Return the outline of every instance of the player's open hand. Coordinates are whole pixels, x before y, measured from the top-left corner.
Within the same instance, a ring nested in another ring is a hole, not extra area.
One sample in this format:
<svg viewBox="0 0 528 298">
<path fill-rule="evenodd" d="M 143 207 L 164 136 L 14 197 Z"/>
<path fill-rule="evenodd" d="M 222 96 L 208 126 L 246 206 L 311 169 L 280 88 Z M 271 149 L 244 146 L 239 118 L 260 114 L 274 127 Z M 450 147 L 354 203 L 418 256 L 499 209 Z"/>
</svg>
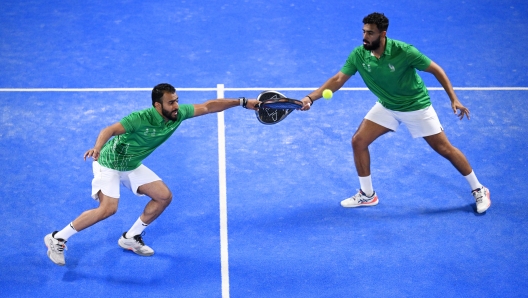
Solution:
<svg viewBox="0 0 528 298">
<path fill-rule="evenodd" d="M 469 121 L 470 117 L 470 113 L 469 109 L 462 105 L 460 102 L 456 101 L 457 102 L 452 103 L 452 107 L 454 114 L 458 116 L 461 121 L 464 117 L 464 115 L 466 116 Z"/>
<path fill-rule="evenodd" d="M 84 154 L 84 160 L 86 161 L 87 158 L 92 157 L 94 161 L 97 161 L 100 155 L 100 150 L 93 148 L 89 150 Z"/>
</svg>

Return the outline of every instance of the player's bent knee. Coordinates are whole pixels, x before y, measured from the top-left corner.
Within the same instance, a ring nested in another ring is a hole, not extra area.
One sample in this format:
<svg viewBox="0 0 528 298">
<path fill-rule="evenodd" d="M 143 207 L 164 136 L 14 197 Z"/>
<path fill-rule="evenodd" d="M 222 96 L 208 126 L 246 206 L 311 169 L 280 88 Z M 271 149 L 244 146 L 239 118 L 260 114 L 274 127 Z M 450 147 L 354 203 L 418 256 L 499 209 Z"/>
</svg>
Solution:
<svg viewBox="0 0 528 298">
<path fill-rule="evenodd" d="M 106 217 L 104 218 L 107 218 L 113 215 L 117 212 L 117 208 L 115 208 L 113 209 L 105 210 L 104 216 Z"/>
<path fill-rule="evenodd" d="M 98 212 L 97 212 L 99 219 L 100 220 L 105 219 L 113 215 L 117 212 L 117 206 L 99 206 L 97 209 Z"/>
<path fill-rule="evenodd" d="M 113 198 L 109 197 L 105 197 L 100 200 L 101 204 L 98 208 L 100 212 L 100 217 L 105 218 L 109 217 L 113 215 L 117 212 L 118 208 L 118 199 Z"/>
<path fill-rule="evenodd" d="M 170 191 L 166 197 L 165 196 L 163 200 L 166 205 L 169 205 L 172 201 L 172 194 Z"/>
<path fill-rule="evenodd" d="M 172 193 L 171 191 L 167 189 L 167 191 L 154 197 L 152 197 L 153 200 L 158 202 L 166 206 L 167 206 L 171 203 L 172 199 Z"/>
<path fill-rule="evenodd" d="M 358 149 L 367 148 L 369 144 L 368 143 L 364 138 L 359 135 L 354 135 L 352 138 L 351 142 L 352 146 L 354 149 Z"/>
</svg>

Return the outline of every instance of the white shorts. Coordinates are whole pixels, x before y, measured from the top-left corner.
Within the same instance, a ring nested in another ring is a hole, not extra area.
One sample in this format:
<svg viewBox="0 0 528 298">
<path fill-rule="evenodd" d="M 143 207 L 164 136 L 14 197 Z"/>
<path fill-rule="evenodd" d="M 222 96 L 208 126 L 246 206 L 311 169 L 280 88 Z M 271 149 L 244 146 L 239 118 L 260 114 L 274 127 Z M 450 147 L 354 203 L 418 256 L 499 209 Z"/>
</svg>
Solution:
<svg viewBox="0 0 528 298">
<path fill-rule="evenodd" d="M 119 171 L 108 168 L 101 165 L 95 160 L 93 163 L 93 171 L 94 177 L 92 181 L 92 198 L 98 201 L 98 192 L 101 191 L 104 195 L 115 198 L 120 198 L 120 184 L 122 184 L 129 189 L 136 195 L 143 196 L 143 194 L 138 194 L 137 190 L 142 185 L 156 181 L 161 180 L 154 172 L 142 164 L 137 168 L 131 171 Z"/>
<path fill-rule="evenodd" d="M 376 103 L 367 114 L 364 118 L 376 123 L 391 130 L 396 131 L 401 123 L 405 124 L 413 138 L 424 137 L 437 134 L 443 131 L 443 127 L 441 125 L 438 117 L 432 105 L 424 109 L 408 112 L 399 112 L 390 110 L 384 107 L 378 102 Z"/>
</svg>

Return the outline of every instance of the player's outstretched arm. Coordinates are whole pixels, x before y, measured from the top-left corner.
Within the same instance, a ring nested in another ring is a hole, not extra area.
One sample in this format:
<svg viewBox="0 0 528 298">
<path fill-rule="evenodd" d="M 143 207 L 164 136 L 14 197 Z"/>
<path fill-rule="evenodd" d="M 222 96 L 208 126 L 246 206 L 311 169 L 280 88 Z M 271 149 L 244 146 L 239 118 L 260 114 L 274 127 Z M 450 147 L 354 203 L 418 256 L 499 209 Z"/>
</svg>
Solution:
<svg viewBox="0 0 528 298">
<path fill-rule="evenodd" d="M 123 134 L 126 132 L 124 127 L 119 121 L 101 130 L 99 134 L 95 144 L 93 148 L 88 150 L 84 155 L 84 160 L 92 156 L 93 160 L 98 160 L 100 153 L 100 151 L 105 143 L 113 136 Z"/>
<path fill-rule="evenodd" d="M 304 111 L 309 110 L 313 102 L 321 98 L 324 90 L 327 89 L 332 90 L 330 91 L 335 92 L 341 88 L 351 76 L 347 75 L 340 71 L 329 79 L 320 87 L 303 98 L 302 97 L 303 106 L 300 111 Z"/>
<path fill-rule="evenodd" d="M 217 99 L 209 100 L 203 103 L 199 104 L 194 104 L 194 117 L 201 116 L 207 114 L 220 112 L 225 110 L 231 108 L 239 106 L 243 106 L 245 100 L 245 106 L 247 109 L 256 110 L 255 105 L 259 102 L 255 99 L 240 99 Z"/>
<path fill-rule="evenodd" d="M 458 116 L 461 121 L 465 116 L 470 120 L 470 113 L 469 109 L 462 105 L 457 96 L 452 86 L 450 81 L 445 72 L 440 66 L 433 61 L 432 60 L 430 65 L 425 71 L 433 74 L 442 86 L 450 98 L 452 110 L 453 110 L 454 114 Z"/>
</svg>

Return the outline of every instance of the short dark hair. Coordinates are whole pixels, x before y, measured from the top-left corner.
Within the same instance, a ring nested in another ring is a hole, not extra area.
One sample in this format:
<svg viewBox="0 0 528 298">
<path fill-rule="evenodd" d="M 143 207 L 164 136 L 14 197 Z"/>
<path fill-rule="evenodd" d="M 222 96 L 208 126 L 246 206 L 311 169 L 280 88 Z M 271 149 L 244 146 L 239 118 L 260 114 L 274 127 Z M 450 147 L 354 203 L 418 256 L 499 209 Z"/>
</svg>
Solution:
<svg viewBox="0 0 528 298">
<path fill-rule="evenodd" d="M 173 94 L 176 92 L 175 88 L 171 85 L 167 83 L 162 83 L 155 86 L 152 91 L 152 105 L 154 106 L 156 101 L 157 102 L 162 103 L 161 97 L 162 98 L 164 93 L 168 93 Z"/>
<path fill-rule="evenodd" d="M 375 24 L 380 31 L 380 32 L 385 31 L 387 31 L 389 25 L 389 21 L 387 17 L 385 17 L 383 13 L 379 13 L 375 12 L 366 16 L 363 20 L 363 24 Z"/>
</svg>

